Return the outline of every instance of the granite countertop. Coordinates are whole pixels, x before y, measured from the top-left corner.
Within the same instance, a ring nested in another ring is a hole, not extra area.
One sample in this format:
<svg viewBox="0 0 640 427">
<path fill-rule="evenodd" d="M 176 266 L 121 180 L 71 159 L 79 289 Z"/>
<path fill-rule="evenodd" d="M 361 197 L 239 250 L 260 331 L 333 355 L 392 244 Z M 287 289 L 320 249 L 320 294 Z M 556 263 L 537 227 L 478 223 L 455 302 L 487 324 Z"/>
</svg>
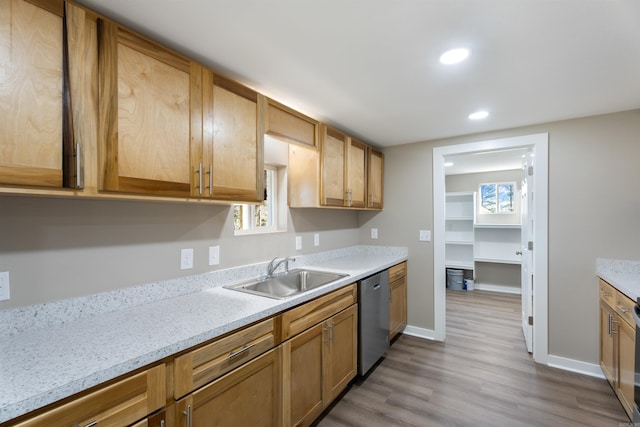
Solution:
<svg viewBox="0 0 640 427">
<path fill-rule="evenodd" d="M 162 283 L 158 283 L 58 304 L 47 304 L 1 314 L 0 319 L 12 333 L 0 336 L 0 423 L 47 405 L 211 339 L 277 313 L 385 269 L 407 259 L 407 248 L 356 246 L 351 248 L 298 257 L 291 267 L 305 267 L 346 274 L 350 276 L 300 295 L 278 300 L 227 289 L 222 286 L 257 276 L 256 271 L 265 271 L 265 263 L 201 275 L 170 282 L 175 287 L 183 286 L 183 293 L 179 290 L 168 296 Z M 114 304 L 114 298 L 127 308 L 103 309 Z M 46 317 L 50 313 L 50 322 L 34 321 L 37 317 Z M 96 309 L 87 311 L 87 304 Z"/>
<path fill-rule="evenodd" d="M 608 259 L 597 259 L 597 275 L 610 284 L 625 295 L 636 302 L 640 296 L 640 261 Z"/>
</svg>

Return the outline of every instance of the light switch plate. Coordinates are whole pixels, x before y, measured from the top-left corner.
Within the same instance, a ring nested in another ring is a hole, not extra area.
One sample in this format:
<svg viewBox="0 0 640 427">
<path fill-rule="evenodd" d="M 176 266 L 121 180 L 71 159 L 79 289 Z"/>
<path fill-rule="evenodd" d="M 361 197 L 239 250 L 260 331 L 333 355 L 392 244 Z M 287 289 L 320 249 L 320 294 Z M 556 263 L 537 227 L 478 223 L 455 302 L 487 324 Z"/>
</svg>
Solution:
<svg viewBox="0 0 640 427">
<path fill-rule="evenodd" d="M 220 263 L 220 250 L 219 246 L 210 246 L 209 249 L 209 264 L 210 266 L 217 265 Z"/>
<path fill-rule="evenodd" d="M 302 236 L 296 236 L 295 241 L 296 250 L 301 250 L 302 248 Z"/>
<path fill-rule="evenodd" d="M 320 244 L 320 238 L 319 233 L 315 233 L 314 236 L 314 246 L 319 246 Z"/>
<path fill-rule="evenodd" d="M 376 228 L 372 228 L 371 231 L 371 239 L 377 239 L 378 237 L 378 229 Z"/>
<path fill-rule="evenodd" d="M 6 271 L 4 272 L 0 272 L 0 301 L 9 300 L 10 298 L 10 280 L 9 273 L 10 272 Z"/>
<path fill-rule="evenodd" d="M 190 248 L 186 249 L 181 249 L 180 269 L 183 270 L 187 269 L 191 269 L 193 268 L 193 264 L 194 254 L 193 248 Z"/>
<path fill-rule="evenodd" d="M 430 241 L 431 239 L 431 231 L 429 230 L 420 230 L 419 233 L 419 240 L 422 241 Z"/>
</svg>

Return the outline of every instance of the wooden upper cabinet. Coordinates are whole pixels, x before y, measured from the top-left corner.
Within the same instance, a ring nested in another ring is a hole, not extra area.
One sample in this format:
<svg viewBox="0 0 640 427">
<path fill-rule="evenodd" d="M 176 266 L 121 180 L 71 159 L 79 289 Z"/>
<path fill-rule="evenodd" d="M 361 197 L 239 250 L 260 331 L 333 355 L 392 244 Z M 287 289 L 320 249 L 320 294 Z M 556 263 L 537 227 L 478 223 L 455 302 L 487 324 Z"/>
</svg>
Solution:
<svg viewBox="0 0 640 427">
<path fill-rule="evenodd" d="M 268 99 L 268 104 L 266 118 L 265 134 L 287 141 L 312 147 L 317 147 L 318 133 L 319 122 L 300 113 L 273 100 Z"/>
<path fill-rule="evenodd" d="M 109 20 L 98 19 L 100 85 L 99 149 L 102 171 L 102 189 L 109 191 L 176 196 L 189 196 L 191 192 L 191 174 L 190 159 L 192 94 L 198 97 L 201 77 L 200 67 L 189 60 L 140 36 Z"/>
<path fill-rule="evenodd" d="M 345 175 L 347 166 L 345 153 L 348 143 L 348 136 L 332 128 L 322 125 L 321 128 L 321 168 L 322 172 L 321 185 L 321 205 L 330 206 L 345 206 L 346 200 L 346 179 Z"/>
<path fill-rule="evenodd" d="M 264 196 L 263 162 L 264 112 L 265 98 L 256 92 L 237 83 L 215 74 L 207 69 L 203 72 L 203 109 L 202 120 L 203 132 L 202 159 L 199 163 L 193 158 L 194 174 L 194 195 L 224 200 L 245 201 L 261 201 Z M 193 154 L 198 152 L 197 139 L 194 139 Z"/>
<path fill-rule="evenodd" d="M 384 171 L 384 157 L 382 153 L 369 147 L 368 152 L 368 156 L 367 169 L 368 173 L 367 184 L 367 207 L 373 209 L 383 209 L 383 193 Z"/>
<path fill-rule="evenodd" d="M 64 5 L 62 1 L 41 0 L 29 2 L 22 0 L 3 0 L 0 4 L 0 117 L 0 184 L 48 187 L 79 187 L 74 179 L 76 162 L 71 159 L 75 154 L 72 123 L 70 119 L 71 109 L 68 74 L 68 47 L 63 36 L 64 28 Z"/>
<path fill-rule="evenodd" d="M 364 208 L 366 205 L 367 147 L 365 144 L 351 137 L 347 146 L 347 165 L 346 206 Z"/>
</svg>

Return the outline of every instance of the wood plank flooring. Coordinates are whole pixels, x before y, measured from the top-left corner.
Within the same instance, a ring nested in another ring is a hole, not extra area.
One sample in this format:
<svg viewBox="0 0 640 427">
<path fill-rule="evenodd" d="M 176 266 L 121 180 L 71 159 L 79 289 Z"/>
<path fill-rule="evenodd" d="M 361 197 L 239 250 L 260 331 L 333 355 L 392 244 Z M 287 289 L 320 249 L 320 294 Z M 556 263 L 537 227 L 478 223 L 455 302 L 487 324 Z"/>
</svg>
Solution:
<svg viewBox="0 0 640 427">
<path fill-rule="evenodd" d="M 471 292 L 447 291 L 447 339 L 445 344 L 403 335 L 394 343 L 384 359 L 362 384 L 355 383 L 317 425 L 323 427 L 348 426 L 500 426 L 571 426 L 618 427 L 631 425 L 607 381 L 536 364 L 526 350 L 520 326 L 520 296 L 478 290 Z"/>
</svg>

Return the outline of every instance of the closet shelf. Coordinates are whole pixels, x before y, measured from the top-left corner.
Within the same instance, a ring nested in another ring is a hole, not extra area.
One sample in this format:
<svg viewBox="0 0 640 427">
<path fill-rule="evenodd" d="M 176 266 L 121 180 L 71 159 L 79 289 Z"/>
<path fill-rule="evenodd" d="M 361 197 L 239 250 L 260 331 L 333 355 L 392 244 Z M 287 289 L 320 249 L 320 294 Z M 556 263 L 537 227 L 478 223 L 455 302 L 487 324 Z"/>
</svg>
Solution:
<svg viewBox="0 0 640 427">
<path fill-rule="evenodd" d="M 474 224 L 474 228 L 491 229 L 519 229 L 521 228 L 521 224 Z"/>
<path fill-rule="evenodd" d="M 521 260 L 511 259 L 485 258 L 474 258 L 474 262 L 494 263 L 521 265 Z"/>
</svg>

